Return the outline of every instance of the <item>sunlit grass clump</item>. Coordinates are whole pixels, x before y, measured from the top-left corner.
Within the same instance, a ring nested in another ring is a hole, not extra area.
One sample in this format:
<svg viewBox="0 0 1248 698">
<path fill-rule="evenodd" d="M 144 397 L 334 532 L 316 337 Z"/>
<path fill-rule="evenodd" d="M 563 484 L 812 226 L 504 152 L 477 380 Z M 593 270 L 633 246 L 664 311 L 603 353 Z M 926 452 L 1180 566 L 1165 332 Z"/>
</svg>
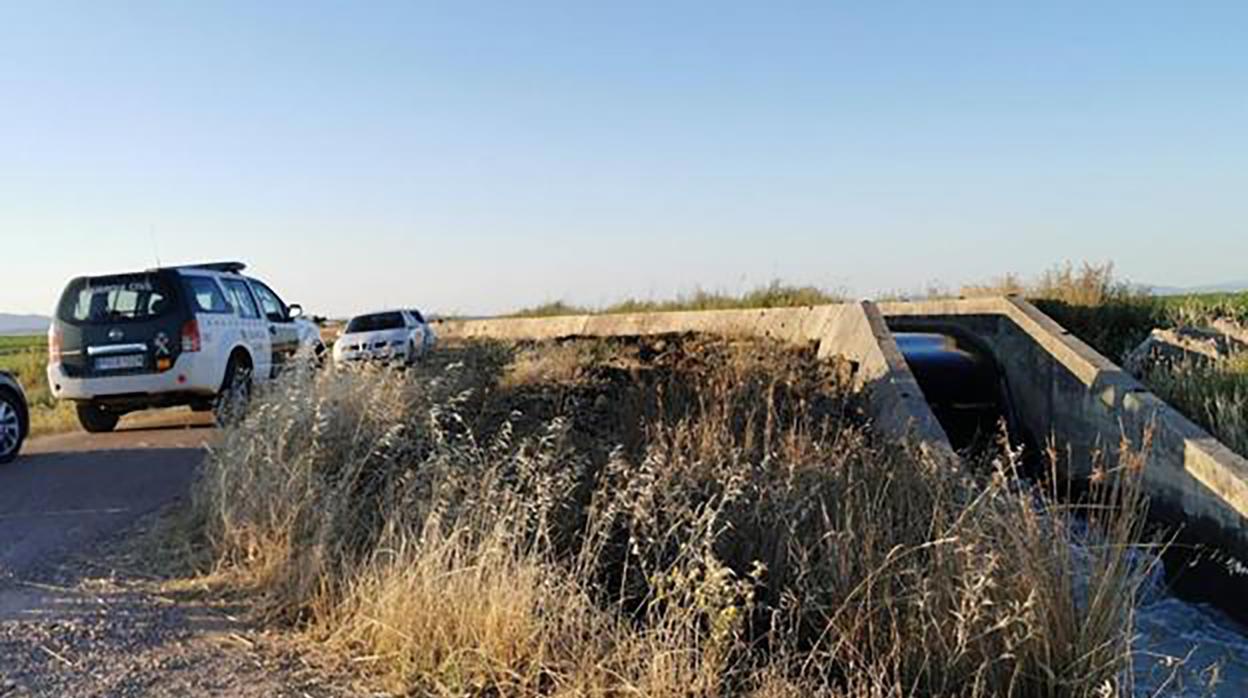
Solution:
<svg viewBox="0 0 1248 698">
<path fill-rule="evenodd" d="M 517 317 L 544 317 L 568 315 L 694 311 L 799 307 L 844 302 L 846 296 L 816 286 L 788 284 L 777 280 L 738 294 L 700 289 L 665 300 L 656 300 L 631 298 L 600 307 L 592 307 L 572 304 L 564 301 L 554 301 L 516 311 L 510 315 Z"/>
</svg>

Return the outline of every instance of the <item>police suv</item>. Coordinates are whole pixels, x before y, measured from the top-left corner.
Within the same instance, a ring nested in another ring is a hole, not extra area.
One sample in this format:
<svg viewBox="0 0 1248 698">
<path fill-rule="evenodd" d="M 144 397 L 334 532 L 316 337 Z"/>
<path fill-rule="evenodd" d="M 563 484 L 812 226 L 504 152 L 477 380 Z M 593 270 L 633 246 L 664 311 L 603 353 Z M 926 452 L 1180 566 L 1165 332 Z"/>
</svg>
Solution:
<svg viewBox="0 0 1248 698">
<path fill-rule="evenodd" d="M 145 409 L 188 405 L 196 411 L 216 410 L 222 415 L 248 398 L 253 383 L 265 383 L 301 353 L 320 355 L 324 350 L 318 327 L 304 317 L 300 305 L 288 305 L 262 281 L 243 275 L 244 263 L 224 262 L 73 279 L 60 299 L 49 334 L 48 382 L 55 398 L 74 401 L 82 428 L 93 433 L 112 431 L 124 414 Z"/>
</svg>

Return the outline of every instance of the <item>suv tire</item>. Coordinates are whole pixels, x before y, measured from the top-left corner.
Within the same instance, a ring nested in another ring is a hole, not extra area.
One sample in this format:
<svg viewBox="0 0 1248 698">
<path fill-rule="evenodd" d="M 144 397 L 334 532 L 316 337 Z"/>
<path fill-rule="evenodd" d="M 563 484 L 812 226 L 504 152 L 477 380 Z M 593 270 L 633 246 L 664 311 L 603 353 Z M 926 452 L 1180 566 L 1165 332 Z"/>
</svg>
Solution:
<svg viewBox="0 0 1248 698">
<path fill-rule="evenodd" d="M 251 396 L 251 369 L 236 355 L 230 358 L 227 366 L 223 383 L 215 404 L 215 414 L 218 425 L 224 426 L 241 417 L 245 412 Z"/>
<path fill-rule="evenodd" d="M 407 358 L 405 363 L 408 368 L 415 366 L 418 360 L 417 348 L 414 341 L 409 340 L 408 345 Z"/>
<path fill-rule="evenodd" d="M 13 461 L 20 451 L 24 438 L 24 429 L 21 405 L 13 395 L 6 390 L 0 390 L 0 464 L 6 464 Z"/>
<path fill-rule="evenodd" d="M 77 417 L 83 429 L 89 433 L 108 433 L 115 430 L 119 422 L 121 415 L 107 411 L 93 403 L 78 403 L 76 407 Z"/>
</svg>

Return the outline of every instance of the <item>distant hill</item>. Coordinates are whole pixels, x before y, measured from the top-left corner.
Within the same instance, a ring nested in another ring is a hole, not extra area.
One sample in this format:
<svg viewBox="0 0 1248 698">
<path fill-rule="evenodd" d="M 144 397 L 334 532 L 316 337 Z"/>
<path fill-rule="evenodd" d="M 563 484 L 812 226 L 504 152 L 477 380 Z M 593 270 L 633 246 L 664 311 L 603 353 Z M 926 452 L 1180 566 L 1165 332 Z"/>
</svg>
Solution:
<svg viewBox="0 0 1248 698">
<path fill-rule="evenodd" d="M 1152 286 L 1147 288 L 1155 295 L 1167 296 L 1172 295 L 1181 295 L 1248 292 L 1248 280 L 1241 281 L 1191 287 Z"/>
<path fill-rule="evenodd" d="M 0 335 L 12 335 L 43 334 L 47 332 L 50 324 L 50 318 L 39 315 L 21 315 L 0 313 Z"/>
</svg>

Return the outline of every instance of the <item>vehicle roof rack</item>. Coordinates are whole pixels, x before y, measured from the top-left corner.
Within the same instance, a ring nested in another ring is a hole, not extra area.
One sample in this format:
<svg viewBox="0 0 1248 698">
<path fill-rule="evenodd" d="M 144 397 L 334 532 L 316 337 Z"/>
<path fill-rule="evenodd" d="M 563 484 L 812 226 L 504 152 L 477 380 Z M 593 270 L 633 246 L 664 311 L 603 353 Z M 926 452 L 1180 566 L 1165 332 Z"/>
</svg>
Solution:
<svg viewBox="0 0 1248 698">
<path fill-rule="evenodd" d="M 218 262 L 184 265 L 174 268 L 183 269 L 195 269 L 219 272 L 224 273 L 240 273 L 247 268 L 245 263 L 236 261 L 228 261 L 224 262 Z"/>
</svg>

